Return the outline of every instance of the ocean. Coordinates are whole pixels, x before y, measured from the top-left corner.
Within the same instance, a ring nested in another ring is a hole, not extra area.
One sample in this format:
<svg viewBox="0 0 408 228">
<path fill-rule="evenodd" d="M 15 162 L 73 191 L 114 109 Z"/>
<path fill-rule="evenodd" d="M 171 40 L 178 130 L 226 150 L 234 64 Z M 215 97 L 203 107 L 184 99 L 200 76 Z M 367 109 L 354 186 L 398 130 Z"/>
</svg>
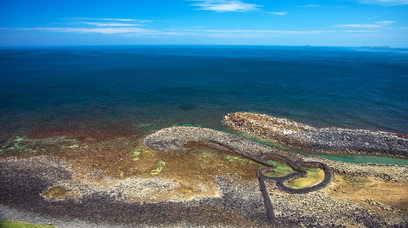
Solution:
<svg viewBox="0 0 408 228">
<path fill-rule="evenodd" d="M 0 137 L 3 142 L 12 137 L 34 137 L 39 134 L 48 135 L 39 129 L 57 129 L 62 134 L 76 128 L 86 133 L 85 129 L 108 129 L 116 132 L 137 130 L 141 137 L 165 127 L 177 125 L 188 125 L 201 126 L 230 132 L 222 123 L 222 117 L 228 113 L 241 111 L 262 113 L 290 119 L 317 127 L 340 127 L 369 129 L 408 134 L 408 49 L 378 48 L 251 46 L 92 46 L 85 47 L 0 48 Z"/>
</svg>

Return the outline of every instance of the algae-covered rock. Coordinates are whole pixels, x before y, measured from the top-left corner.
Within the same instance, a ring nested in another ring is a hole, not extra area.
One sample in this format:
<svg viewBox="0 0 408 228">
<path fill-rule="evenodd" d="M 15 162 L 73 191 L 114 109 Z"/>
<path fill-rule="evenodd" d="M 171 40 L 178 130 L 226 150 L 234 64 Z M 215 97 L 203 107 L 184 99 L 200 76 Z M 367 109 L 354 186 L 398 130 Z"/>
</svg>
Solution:
<svg viewBox="0 0 408 228">
<path fill-rule="evenodd" d="M 0 221 L 0 227 L 3 228 L 55 228 L 57 227 L 52 225 L 34 224 L 21 221 L 9 220 L 3 220 L 5 221 Z"/>
</svg>

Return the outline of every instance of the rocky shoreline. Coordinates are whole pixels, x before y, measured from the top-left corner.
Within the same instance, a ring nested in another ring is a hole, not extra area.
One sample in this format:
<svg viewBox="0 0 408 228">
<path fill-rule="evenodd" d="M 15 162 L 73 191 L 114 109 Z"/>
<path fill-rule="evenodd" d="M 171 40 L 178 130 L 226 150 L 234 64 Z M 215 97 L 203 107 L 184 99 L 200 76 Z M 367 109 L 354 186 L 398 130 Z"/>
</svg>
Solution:
<svg viewBox="0 0 408 228">
<path fill-rule="evenodd" d="M 238 112 L 229 114 L 224 117 L 224 123 L 229 127 L 235 130 L 243 132 L 302 150 L 306 150 L 321 153 L 356 154 L 379 155 L 395 156 L 397 157 L 408 158 L 408 139 L 392 133 L 359 129 L 349 129 L 333 127 L 327 128 L 317 128 L 290 120 L 266 115 L 253 113 Z"/>
<path fill-rule="evenodd" d="M 227 133 L 199 127 L 173 127 L 160 130 L 145 137 L 142 142 L 134 142 L 135 138 L 119 137 L 111 141 L 79 142 L 77 146 L 69 156 L 56 153 L 35 155 L 1 155 L 0 160 L 0 220 L 22 220 L 28 222 L 55 225 L 59 227 L 251 227 L 270 227 L 270 210 L 265 205 L 266 193 L 273 208 L 274 227 L 403 227 L 407 225 L 408 209 L 408 167 L 395 165 L 356 164 L 333 161 L 276 149 Z M 288 186 L 289 179 L 308 178 L 302 170 L 310 167 L 325 171 L 324 178 L 311 187 L 296 189 Z M 270 164 L 264 164 L 267 159 L 278 160 L 295 170 L 293 174 L 270 178 L 266 173 L 275 171 Z M 161 172 L 152 174 L 151 169 L 156 170 L 161 161 L 167 162 Z M 97 162 L 91 159 L 105 156 L 109 158 Z M 118 151 L 112 151 L 120 145 L 129 145 Z M 264 179 L 259 182 L 256 170 Z M 90 157 L 83 161 L 84 155 Z M 37 146 L 42 141 L 35 141 Z M 108 162 L 111 166 L 103 166 Z"/>
</svg>

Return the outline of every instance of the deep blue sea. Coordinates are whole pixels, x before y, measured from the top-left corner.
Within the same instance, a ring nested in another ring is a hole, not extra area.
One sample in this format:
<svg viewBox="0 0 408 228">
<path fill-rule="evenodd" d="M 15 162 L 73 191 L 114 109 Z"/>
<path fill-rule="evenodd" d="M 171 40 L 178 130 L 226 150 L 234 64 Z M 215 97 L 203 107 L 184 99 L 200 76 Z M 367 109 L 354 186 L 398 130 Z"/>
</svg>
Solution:
<svg viewBox="0 0 408 228">
<path fill-rule="evenodd" d="M 96 47 L 9 48 L 0 50 L 0 136 L 5 137 L 28 134 L 31 130 L 46 125 L 57 125 L 78 124 L 82 126 L 102 125 L 112 127 L 127 125 L 137 126 L 146 134 L 167 126 L 190 124 L 223 130 L 222 117 L 230 112 L 245 111 L 262 113 L 291 119 L 319 127 L 333 126 L 380 130 L 408 134 L 408 49 L 312 47 L 244 46 L 102 46 Z"/>
</svg>

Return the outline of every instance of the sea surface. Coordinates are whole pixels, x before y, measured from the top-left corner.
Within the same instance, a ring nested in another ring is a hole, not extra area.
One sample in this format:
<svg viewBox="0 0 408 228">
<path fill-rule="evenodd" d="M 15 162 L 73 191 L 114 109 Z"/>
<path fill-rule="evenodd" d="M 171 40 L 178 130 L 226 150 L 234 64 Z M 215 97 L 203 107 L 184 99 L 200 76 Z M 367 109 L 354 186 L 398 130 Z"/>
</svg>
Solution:
<svg viewBox="0 0 408 228">
<path fill-rule="evenodd" d="M 111 129 L 134 126 L 144 135 L 165 127 L 177 125 L 193 125 L 228 131 L 222 124 L 222 119 L 227 113 L 241 111 L 262 113 L 290 119 L 317 127 L 337 127 L 360 128 L 408 134 L 408 49 L 375 48 L 308 47 L 253 46 L 97 46 L 91 47 L 0 48 L 0 137 L 3 141 L 11 137 L 23 137 L 45 126 L 60 129 L 76 127 L 86 128 L 101 127 Z"/>
</svg>

